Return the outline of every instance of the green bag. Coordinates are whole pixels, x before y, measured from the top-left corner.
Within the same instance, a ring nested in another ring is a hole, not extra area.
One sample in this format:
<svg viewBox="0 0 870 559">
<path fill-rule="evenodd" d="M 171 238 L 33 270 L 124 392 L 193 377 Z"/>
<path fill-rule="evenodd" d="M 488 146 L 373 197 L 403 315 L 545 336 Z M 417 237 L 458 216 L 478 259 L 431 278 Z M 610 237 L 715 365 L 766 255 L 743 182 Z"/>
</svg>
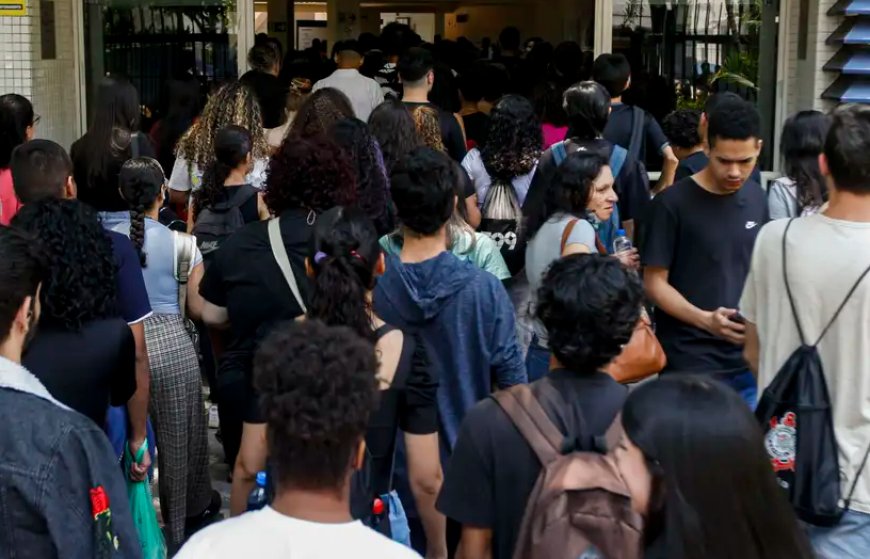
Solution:
<svg viewBox="0 0 870 559">
<path fill-rule="evenodd" d="M 140 545 L 142 549 L 144 559 L 165 559 L 167 555 L 164 536 L 158 522 L 156 512 L 153 505 L 152 496 L 148 479 L 138 482 L 130 480 L 128 476 L 124 476 L 127 480 L 127 492 L 134 523 L 138 533 Z M 125 445 L 124 460 L 124 470 L 128 473 L 133 459 L 129 449 L 129 445 Z M 136 452 L 136 463 L 141 463 L 147 448 L 147 440 Z"/>
</svg>

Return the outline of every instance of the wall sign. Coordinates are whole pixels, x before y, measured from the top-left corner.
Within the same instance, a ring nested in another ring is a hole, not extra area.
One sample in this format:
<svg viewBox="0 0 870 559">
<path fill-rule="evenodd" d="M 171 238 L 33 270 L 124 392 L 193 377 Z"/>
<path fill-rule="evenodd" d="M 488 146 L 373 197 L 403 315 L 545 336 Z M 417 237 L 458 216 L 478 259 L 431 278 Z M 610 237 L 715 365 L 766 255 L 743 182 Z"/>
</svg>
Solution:
<svg viewBox="0 0 870 559">
<path fill-rule="evenodd" d="M 0 3 L 0 16 L 26 16 L 26 9 L 24 1 L 19 3 Z"/>
</svg>

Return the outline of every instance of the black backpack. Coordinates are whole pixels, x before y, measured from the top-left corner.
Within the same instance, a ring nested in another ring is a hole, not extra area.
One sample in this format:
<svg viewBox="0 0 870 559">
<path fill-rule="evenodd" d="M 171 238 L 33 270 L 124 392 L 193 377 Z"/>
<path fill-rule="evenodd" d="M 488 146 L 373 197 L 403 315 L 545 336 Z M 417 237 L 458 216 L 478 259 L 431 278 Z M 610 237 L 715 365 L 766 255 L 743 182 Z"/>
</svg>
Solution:
<svg viewBox="0 0 870 559">
<path fill-rule="evenodd" d="M 207 265 L 212 256 L 219 248 L 222 242 L 233 233 L 243 227 L 245 223 L 241 208 L 246 202 L 258 193 L 257 189 L 249 185 L 243 185 L 225 200 L 201 210 L 198 215 L 192 233 L 197 239 L 197 244 Z"/>
<path fill-rule="evenodd" d="M 765 446 L 779 483 L 786 491 L 790 501 L 800 519 L 812 525 L 827 527 L 838 524 L 849 504 L 870 452 L 870 446 L 865 454 L 841 508 L 839 504 L 841 493 L 838 447 L 833 426 L 831 404 L 822 364 L 817 348 L 860 284 L 870 271 L 870 267 L 860 276 L 815 343 L 807 345 L 789 283 L 787 269 L 786 243 L 788 232 L 794 220 L 787 225 L 783 238 L 782 256 L 785 285 L 801 344 L 781 368 L 764 392 L 755 412 L 765 432 Z"/>
</svg>

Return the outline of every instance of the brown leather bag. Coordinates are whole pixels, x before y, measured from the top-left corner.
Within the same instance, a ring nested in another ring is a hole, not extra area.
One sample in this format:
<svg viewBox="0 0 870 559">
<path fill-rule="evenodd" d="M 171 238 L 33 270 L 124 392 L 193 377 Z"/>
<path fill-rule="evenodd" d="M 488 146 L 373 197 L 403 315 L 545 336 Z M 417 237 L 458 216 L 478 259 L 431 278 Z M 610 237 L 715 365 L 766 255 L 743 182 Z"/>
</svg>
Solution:
<svg viewBox="0 0 870 559">
<path fill-rule="evenodd" d="M 630 340 L 623 348 L 622 353 L 613 360 L 604 370 L 620 383 L 634 383 L 652 376 L 662 371 L 667 363 L 666 355 L 653 331 L 651 321 L 645 309 L 641 308 L 641 315 Z M 572 219 L 563 230 L 560 254 L 564 253 L 570 235 L 579 219 Z M 607 254 L 606 250 L 596 235 L 597 249 L 602 254 Z"/>
<path fill-rule="evenodd" d="M 492 395 L 534 451 L 542 465 L 541 473 L 528 499 L 513 555 L 513 559 L 572 559 L 581 558 L 640 559 L 643 555 L 643 517 L 632 509 L 630 494 L 611 457 L 597 452 L 571 450 L 564 454 L 564 436 L 552 422 L 528 385 L 517 385 Z M 555 391 L 545 378 L 535 384 Z M 618 416 L 608 435 L 618 432 L 619 420 Z"/>
</svg>

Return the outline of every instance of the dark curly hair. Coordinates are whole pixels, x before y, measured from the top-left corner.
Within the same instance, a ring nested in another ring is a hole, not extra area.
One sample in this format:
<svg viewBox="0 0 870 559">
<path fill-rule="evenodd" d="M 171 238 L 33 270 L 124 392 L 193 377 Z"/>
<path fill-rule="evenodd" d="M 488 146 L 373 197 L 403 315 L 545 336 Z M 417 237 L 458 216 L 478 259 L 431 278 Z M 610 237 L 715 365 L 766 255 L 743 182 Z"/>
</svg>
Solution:
<svg viewBox="0 0 870 559">
<path fill-rule="evenodd" d="M 357 190 L 352 163 L 344 152 L 337 145 L 323 137 L 297 138 L 284 142 L 271 159 L 264 197 L 265 202 L 272 213 L 277 216 L 289 209 L 305 209 L 319 214 L 337 205 L 354 205 L 357 200 Z"/>
<path fill-rule="evenodd" d="M 381 148 L 387 173 L 390 174 L 399 162 L 413 149 L 422 145 L 422 141 L 418 135 L 415 123 L 411 113 L 402 101 L 391 99 L 386 101 L 374 109 L 369 118 L 369 124 L 371 132 L 377 140 Z"/>
<path fill-rule="evenodd" d="M 338 207 L 327 212 L 318 219 L 310 243 L 309 262 L 314 272 L 314 289 L 308 309 L 308 317 L 323 321 L 327 325 L 348 326 L 364 338 L 375 341 L 371 317 L 371 306 L 366 297 L 367 292 L 373 290 L 375 285 L 375 268 L 381 254 L 378 234 L 368 216 L 359 209 Z"/>
<path fill-rule="evenodd" d="M 324 88 L 312 93 L 301 106 L 294 119 L 288 134 L 288 138 L 292 137 L 299 138 L 307 138 L 320 135 L 326 135 L 335 123 L 343 119 L 353 118 L 355 113 L 349 100 L 345 94 L 335 88 Z"/>
<path fill-rule="evenodd" d="M 32 104 L 25 97 L 15 94 L 0 95 L 0 168 L 9 168 L 13 150 L 27 141 L 27 129 L 34 125 L 35 116 Z"/>
<path fill-rule="evenodd" d="M 335 124 L 331 131 L 332 138 L 346 153 L 351 161 L 355 162 L 358 196 L 358 204 L 373 221 L 379 235 L 385 235 L 395 229 L 395 214 L 389 192 L 389 183 L 380 149 L 376 141 L 369 131 L 368 126 L 358 119 L 344 119 Z"/>
<path fill-rule="evenodd" d="M 360 337 L 349 328 L 341 326 L 327 326 L 316 320 L 285 323 L 275 329 L 260 345 L 254 357 L 254 381 L 267 424 L 267 437 L 270 460 L 276 474 L 279 490 L 288 487 L 311 490 L 338 489 L 347 483 L 355 453 L 366 432 L 370 416 L 377 407 L 378 395 L 376 376 L 378 365 L 373 345 Z"/>
<path fill-rule="evenodd" d="M 481 149 L 481 157 L 487 172 L 494 181 L 510 183 L 514 178 L 528 174 L 534 169 L 542 151 L 542 134 L 541 127 L 532 105 L 526 98 L 516 95 L 508 95 L 499 100 L 491 111 L 488 140 Z"/>
<path fill-rule="evenodd" d="M 701 113 L 699 110 L 691 109 L 679 109 L 668 114 L 662 122 L 662 129 L 669 142 L 673 145 L 680 148 L 689 149 L 694 148 L 702 143 L 699 133 L 699 125 Z"/>
<path fill-rule="evenodd" d="M 253 146 L 253 139 L 249 131 L 243 127 L 230 124 L 219 131 L 214 141 L 214 160 L 206 168 L 203 175 L 201 188 L 193 193 L 193 203 L 194 215 L 198 215 L 202 209 L 211 207 L 226 199 L 225 183 L 231 172 L 242 164 L 252 152 Z"/>
<path fill-rule="evenodd" d="M 98 215 L 91 207 L 77 200 L 46 199 L 41 201 L 25 205 L 13 220 L 12 225 L 35 236 L 40 240 L 49 269 L 48 276 L 43 283 L 40 298 L 42 306 L 41 324 L 56 327 L 68 331 L 77 331 L 87 322 L 117 315 L 116 292 L 116 272 L 112 254 L 111 241 L 101 225 Z"/>
<path fill-rule="evenodd" d="M 129 237 L 140 259 L 140 265 L 144 268 L 147 264 L 147 257 L 143 250 L 145 238 L 145 214 L 156 202 L 166 181 L 162 167 L 157 160 L 149 157 L 141 157 L 128 160 L 122 167 L 119 174 L 119 187 L 121 195 L 130 207 L 130 230 Z"/>
<path fill-rule="evenodd" d="M 644 290 L 638 278 L 625 269 L 617 259 L 603 255 L 578 254 L 565 257 L 553 263 L 546 273 L 538 294 L 536 314 L 547 330 L 549 347 L 561 365 L 577 373 L 593 373 L 613 360 L 622 350 L 622 346 L 628 342 L 639 319 Z"/>
</svg>

